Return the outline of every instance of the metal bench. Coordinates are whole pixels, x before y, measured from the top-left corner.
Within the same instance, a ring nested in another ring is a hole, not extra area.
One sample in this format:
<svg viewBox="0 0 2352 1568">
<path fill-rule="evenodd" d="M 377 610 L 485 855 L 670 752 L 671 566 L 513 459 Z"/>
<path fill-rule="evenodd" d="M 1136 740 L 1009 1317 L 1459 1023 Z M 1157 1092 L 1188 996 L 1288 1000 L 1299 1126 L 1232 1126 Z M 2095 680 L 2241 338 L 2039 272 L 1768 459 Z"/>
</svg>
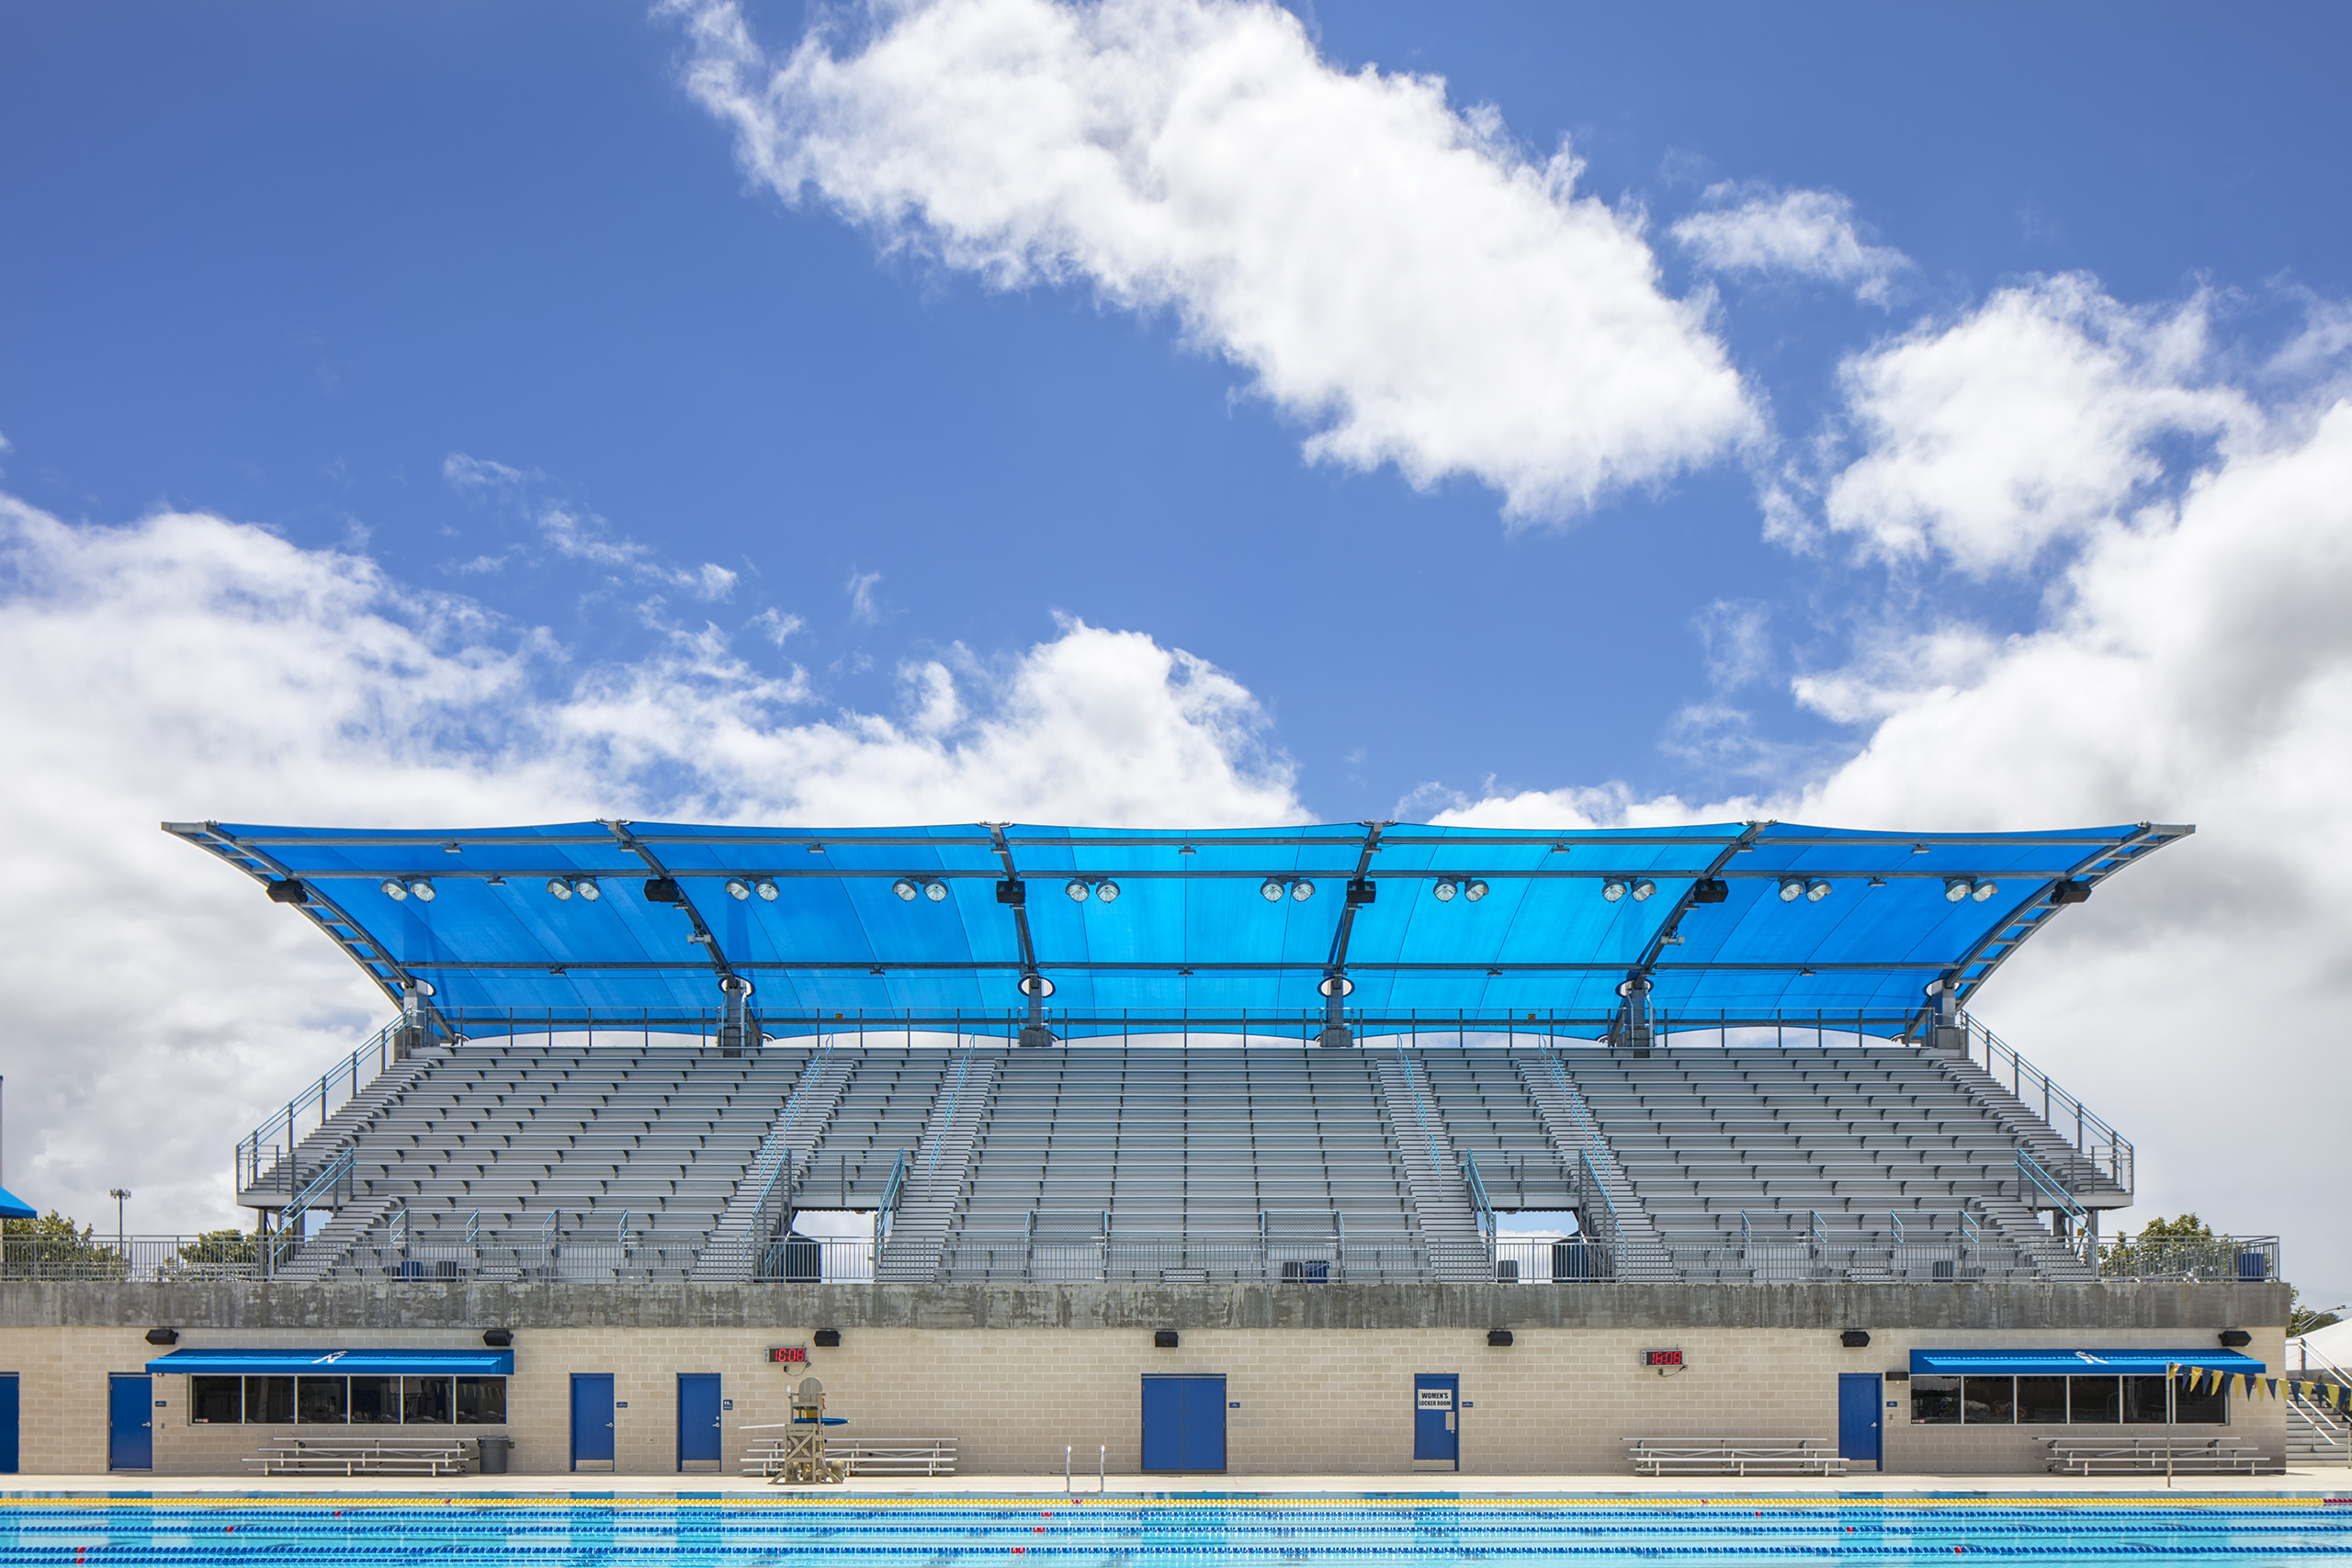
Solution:
<svg viewBox="0 0 2352 1568">
<path fill-rule="evenodd" d="M 2247 1445 L 2228 1443 L 2218 1438 L 2185 1444 L 2176 1439 L 2141 1439 L 2128 1442 L 2057 1438 L 2045 1439 L 2051 1449 L 2046 1467 L 2052 1472 L 2087 1476 L 2098 1473 L 2261 1473 L 2268 1462 L 2259 1450 Z"/>
<path fill-rule="evenodd" d="M 1625 1438 L 1635 1474 L 1660 1476 L 1675 1473 L 1748 1475 L 1755 1474 L 1845 1474 L 1847 1462 L 1826 1438 Z"/>
<path fill-rule="evenodd" d="M 477 1439 L 469 1438 L 444 1439 L 387 1439 L 325 1441 L 278 1439 L 261 1444 L 258 1453 L 243 1461 L 265 1475 L 322 1473 L 352 1476 L 367 1474 L 450 1475 L 462 1473 L 479 1459 Z"/>
</svg>

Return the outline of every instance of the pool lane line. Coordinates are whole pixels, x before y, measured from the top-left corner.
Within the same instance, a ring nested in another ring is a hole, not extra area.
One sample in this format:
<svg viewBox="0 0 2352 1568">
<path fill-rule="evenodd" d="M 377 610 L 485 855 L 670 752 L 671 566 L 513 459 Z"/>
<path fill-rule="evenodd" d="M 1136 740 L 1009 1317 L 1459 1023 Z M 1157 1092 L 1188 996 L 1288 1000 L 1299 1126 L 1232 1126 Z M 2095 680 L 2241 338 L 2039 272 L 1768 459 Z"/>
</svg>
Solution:
<svg viewBox="0 0 2352 1568">
<path fill-rule="evenodd" d="M 155 1495 L 66 1496 L 0 1495 L 0 1508 L 129 1508 L 269 1511 L 415 1509 L 419 1508 L 759 1510 L 906 1510 L 1029 1512 L 1070 1508 L 1424 1511 L 1434 1508 L 1489 1512 L 1570 1509 L 1736 1512 L 1847 1509 L 2035 1512 L 2128 1509 L 2314 1509 L 2346 1504 L 2346 1498 L 2311 1495 L 2178 1496 L 2124 1495 L 1996 1496 L 1764 1495 L 1710 1498 L 1600 1495 L 1549 1497 L 1383 1496 L 1122 1495 L 1096 1494 L 1014 1495 L 860 1496 L 840 1495 L 732 1496 L 514 1495 Z"/>
</svg>

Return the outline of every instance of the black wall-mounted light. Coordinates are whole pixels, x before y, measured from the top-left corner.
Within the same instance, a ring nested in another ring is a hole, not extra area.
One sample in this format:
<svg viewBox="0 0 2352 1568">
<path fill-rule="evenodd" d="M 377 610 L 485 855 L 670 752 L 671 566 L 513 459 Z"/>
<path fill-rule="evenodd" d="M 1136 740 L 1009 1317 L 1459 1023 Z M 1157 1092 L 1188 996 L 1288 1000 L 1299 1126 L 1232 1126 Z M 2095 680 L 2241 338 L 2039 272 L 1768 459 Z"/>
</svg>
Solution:
<svg viewBox="0 0 2352 1568">
<path fill-rule="evenodd" d="M 481 1337 L 484 1345 L 495 1348 L 503 1348 L 511 1346 L 514 1337 L 511 1328 L 494 1327 L 484 1331 Z"/>
<path fill-rule="evenodd" d="M 1155 1330 L 1153 1342 L 1156 1348 L 1178 1348 L 1180 1341 L 1178 1331 L 1171 1329 Z"/>
<path fill-rule="evenodd" d="M 1849 1329 L 1841 1333 L 1841 1344 L 1846 1348 L 1865 1348 L 1871 1343 L 1871 1337 L 1867 1331 L 1857 1329 Z"/>
<path fill-rule="evenodd" d="M 1488 1330 L 1487 1337 L 1487 1344 L 1491 1348 L 1508 1348 L 1513 1345 L 1514 1337 L 1511 1330 L 1500 1328 Z"/>
<path fill-rule="evenodd" d="M 2239 1348 L 2250 1344 L 2252 1337 L 2247 1331 L 2233 1329 L 2222 1331 L 2219 1336 L 2219 1343 L 2225 1348 Z"/>
<path fill-rule="evenodd" d="M 148 1344 L 159 1346 L 169 1346 L 176 1344 L 178 1337 L 177 1330 L 170 1327 L 156 1327 L 147 1331 L 144 1337 Z"/>
<path fill-rule="evenodd" d="M 825 1328 L 815 1331 L 812 1343 L 819 1348 L 834 1348 L 840 1347 L 842 1340 L 841 1331 L 836 1328 Z"/>
</svg>

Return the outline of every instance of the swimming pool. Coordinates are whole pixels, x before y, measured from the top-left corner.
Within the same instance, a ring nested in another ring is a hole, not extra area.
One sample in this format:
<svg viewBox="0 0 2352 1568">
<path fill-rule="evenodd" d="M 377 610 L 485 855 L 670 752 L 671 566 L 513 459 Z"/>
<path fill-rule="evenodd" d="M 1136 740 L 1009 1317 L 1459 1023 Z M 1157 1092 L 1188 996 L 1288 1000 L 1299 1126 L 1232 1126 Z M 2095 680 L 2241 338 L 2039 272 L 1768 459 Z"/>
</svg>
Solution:
<svg viewBox="0 0 2352 1568">
<path fill-rule="evenodd" d="M 1168 1565 L 1476 1562 L 1499 1568 L 1521 1562 L 1673 1560 L 1685 1564 L 1946 1562 L 1955 1555 L 1997 1562 L 2352 1562 L 2352 1505 L 2318 1499 L 1668 1498 L 1330 1498 L 888 1499 L 814 1496 L 611 1498 L 579 1495 L 538 1498 L 14 1498 L 0 1500 L 0 1565 L 176 1565 L 446 1564 L 488 1568 L 853 1563 L 866 1568 L 969 1568 L 1037 1559 L 1037 1568 L 1153 1568 Z"/>
</svg>

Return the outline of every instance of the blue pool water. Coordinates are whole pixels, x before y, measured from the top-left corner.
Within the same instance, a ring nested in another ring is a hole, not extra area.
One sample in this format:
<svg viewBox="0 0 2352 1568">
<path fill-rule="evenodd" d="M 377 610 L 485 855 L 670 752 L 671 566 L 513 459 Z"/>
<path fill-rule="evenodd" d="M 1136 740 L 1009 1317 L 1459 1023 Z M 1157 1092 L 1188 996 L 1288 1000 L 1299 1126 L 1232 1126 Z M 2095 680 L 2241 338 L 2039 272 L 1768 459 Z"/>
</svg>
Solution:
<svg viewBox="0 0 2352 1568">
<path fill-rule="evenodd" d="M 1493 1568 L 1536 1562 L 1824 1563 L 1993 1562 L 2352 1562 L 2352 1506 L 2314 1499 L 1233 1499 L 1227 1498 L 892 1500 L 835 1497 L 572 1498 L 175 1498 L 0 1499 L 0 1565 L 255 1565 L 394 1564 L 455 1568 L 850 1564 L 872 1568 L 1209 1568 L 1214 1565 L 1477 1563 Z"/>
</svg>

